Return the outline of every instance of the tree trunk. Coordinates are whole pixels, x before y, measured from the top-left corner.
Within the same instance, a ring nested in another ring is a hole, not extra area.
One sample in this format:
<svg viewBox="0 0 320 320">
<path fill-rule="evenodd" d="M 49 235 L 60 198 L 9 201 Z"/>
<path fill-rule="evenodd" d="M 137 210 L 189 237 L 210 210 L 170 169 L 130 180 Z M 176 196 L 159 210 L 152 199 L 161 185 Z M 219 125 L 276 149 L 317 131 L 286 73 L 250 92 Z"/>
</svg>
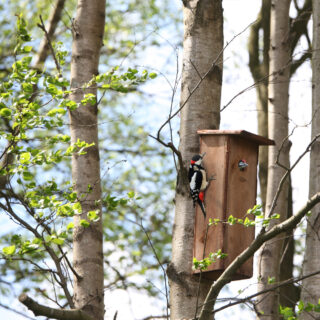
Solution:
<svg viewBox="0 0 320 320">
<path fill-rule="evenodd" d="M 284 233 L 283 249 L 281 253 L 280 268 L 280 281 L 284 281 L 293 278 L 294 260 L 294 256 L 295 250 L 293 229 Z M 292 283 L 285 286 L 281 286 L 279 290 L 280 297 L 279 302 L 282 307 L 294 308 L 300 296 L 300 291 L 299 286 L 297 286 L 293 283 Z M 287 218 L 290 218 L 293 214 L 293 201 L 292 196 L 291 177 L 289 174 L 288 189 L 288 205 Z"/>
<path fill-rule="evenodd" d="M 251 26 L 248 46 L 249 56 L 249 65 L 252 76 L 254 80 L 257 84 L 256 88 L 257 98 L 258 134 L 267 137 L 268 135 L 268 86 L 269 64 L 270 31 L 270 22 L 271 0 L 262 0 L 262 5 L 256 23 Z M 259 146 L 259 174 L 260 196 L 264 212 L 265 212 L 268 168 L 268 146 Z M 260 40 L 259 34 L 261 30 L 263 33 L 263 41 Z M 263 52 L 262 59 L 258 58 L 261 56 L 261 51 Z M 262 48 L 259 46 L 262 42 Z"/>
<path fill-rule="evenodd" d="M 171 319 L 191 319 L 196 315 L 199 278 L 192 275 L 194 224 L 194 217 L 195 213 L 189 193 L 189 185 L 187 177 L 187 167 L 192 155 L 199 153 L 199 138 L 196 130 L 203 129 L 219 129 L 220 115 L 220 104 L 222 77 L 223 23 L 222 0 L 192 0 L 184 2 L 184 40 L 183 44 L 184 50 L 182 80 L 181 106 L 188 100 L 181 112 L 180 135 L 180 150 L 184 164 L 179 167 L 175 201 L 176 205 L 172 244 L 172 261 L 168 269 L 168 275 L 170 282 L 170 293 Z M 210 286 L 210 281 L 202 281 L 198 304 L 202 302 Z M 190 93 L 201 81 L 200 85 L 190 98 Z M 201 78 L 208 72 L 207 76 L 202 81 Z"/>
<path fill-rule="evenodd" d="M 65 0 L 57 0 L 53 9 L 50 13 L 50 14 L 46 28 L 46 30 L 48 34 L 49 39 L 52 40 L 58 24 L 60 22 L 65 3 Z M 48 42 L 46 36 L 44 36 L 40 44 L 37 54 L 35 58 L 34 66 L 38 69 L 42 69 L 49 52 Z"/>
<path fill-rule="evenodd" d="M 290 0 L 274 0 L 271 5 L 271 39 L 269 57 L 270 55 L 270 73 L 272 74 L 269 83 L 269 100 L 268 104 L 269 138 L 275 140 L 276 146 L 270 147 L 269 152 L 268 185 L 267 189 L 266 210 L 266 215 L 270 214 L 271 207 L 280 181 L 285 171 L 285 170 L 276 164 L 277 160 L 286 167 L 289 168 L 289 156 L 290 142 L 286 139 L 288 135 L 288 101 L 290 48 L 289 39 L 289 14 Z M 259 267 L 259 275 L 260 281 L 258 287 L 258 291 L 263 290 L 268 288 L 268 282 L 271 278 L 279 282 L 280 265 L 281 255 L 283 247 L 283 234 L 271 240 L 262 247 L 258 263 Z M 273 291 L 262 296 L 259 301 L 258 309 L 261 313 L 259 318 L 274 320 L 278 318 L 279 291 Z M 273 212 L 281 215 L 280 220 L 272 220 L 269 229 L 275 224 L 286 219 L 288 199 L 288 180 L 283 187 Z"/>
<path fill-rule="evenodd" d="M 313 74 L 312 81 L 312 126 L 311 133 L 313 139 L 320 131 L 320 115 L 319 111 L 320 97 L 320 4 L 318 0 L 313 0 L 313 39 L 312 62 L 312 70 Z M 316 205 L 311 211 L 311 216 L 308 218 L 306 240 L 306 247 L 303 265 L 303 275 L 306 275 L 319 269 L 320 262 L 320 221 L 319 217 L 320 211 L 320 205 Z M 318 141 L 311 147 L 310 162 L 309 193 L 310 194 L 320 190 L 320 141 Z M 309 303 L 317 304 L 320 296 L 320 286 L 319 288 L 320 275 L 317 275 L 303 280 L 302 285 L 301 300 L 306 303 L 311 302 Z M 300 316 L 302 320 L 316 319 L 319 316 L 315 314 L 306 312 Z"/>
<path fill-rule="evenodd" d="M 82 206 L 82 215 L 74 217 L 74 233 L 73 254 L 74 268 L 80 277 L 74 277 L 74 298 L 75 308 L 80 308 L 98 320 L 102 320 L 104 316 L 103 279 L 102 217 L 97 223 L 90 222 L 90 226 L 86 228 L 80 225 L 80 219 L 88 220 L 87 215 L 88 211 L 98 210 L 101 216 L 101 192 L 97 116 L 97 106 L 84 105 L 70 112 L 70 122 L 71 140 L 73 144 L 79 139 L 88 143 L 94 143 L 94 146 L 90 147 L 85 155 L 72 155 L 72 176 L 74 187 Z M 80 89 L 83 85 L 89 82 L 98 72 L 99 57 L 102 45 L 105 20 L 105 0 L 78 0 L 76 18 L 73 23 L 73 37 L 71 71 L 71 99 L 79 103 L 87 92 L 96 94 L 96 88 Z"/>
</svg>

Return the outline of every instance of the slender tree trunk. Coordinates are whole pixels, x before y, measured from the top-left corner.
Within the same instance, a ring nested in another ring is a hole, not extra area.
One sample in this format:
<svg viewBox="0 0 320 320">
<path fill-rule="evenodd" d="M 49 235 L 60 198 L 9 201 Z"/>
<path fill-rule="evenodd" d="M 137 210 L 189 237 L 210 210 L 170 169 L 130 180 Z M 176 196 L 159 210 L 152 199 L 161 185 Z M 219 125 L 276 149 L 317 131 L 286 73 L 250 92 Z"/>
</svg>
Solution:
<svg viewBox="0 0 320 320">
<path fill-rule="evenodd" d="M 295 251 L 293 230 L 290 230 L 283 235 L 284 238 L 280 262 L 280 281 L 284 281 L 293 277 L 294 261 L 294 255 Z M 287 307 L 294 308 L 300 296 L 300 291 L 299 287 L 292 283 L 285 286 L 280 287 L 279 292 L 280 295 L 279 302 L 282 307 Z M 293 201 L 292 196 L 291 175 L 288 182 L 288 205 L 287 218 L 290 218 L 293 214 Z"/>
<path fill-rule="evenodd" d="M 269 153 L 268 183 L 266 205 L 266 214 L 269 214 L 280 180 L 283 175 L 285 170 L 276 164 L 277 160 L 286 167 L 289 167 L 289 156 L 290 142 L 286 139 L 288 135 L 288 100 L 289 78 L 290 45 L 289 42 L 289 14 L 290 0 L 273 0 L 271 4 L 271 33 L 270 54 L 270 72 L 272 75 L 269 82 L 269 101 L 268 106 L 269 134 L 269 138 L 275 140 L 276 146 L 270 147 Z M 262 247 L 258 263 L 259 265 L 259 275 L 260 281 L 258 287 L 258 291 L 263 290 L 268 288 L 268 281 L 272 279 L 279 281 L 281 255 L 283 246 L 282 234 L 276 238 L 271 240 Z M 261 313 L 260 318 L 273 320 L 278 319 L 279 291 L 273 291 L 261 297 L 258 305 L 258 309 Z M 275 224 L 286 219 L 288 199 L 288 183 L 286 183 L 283 188 L 278 199 L 274 212 L 281 215 L 280 220 L 272 220 L 269 228 Z"/>
<path fill-rule="evenodd" d="M 257 97 L 258 134 L 267 137 L 268 135 L 268 92 L 269 58 L 270 36 L 270 22 L 271 0 L 262 0 L 261 10 L 260 11 L 256 23 L 251 26 L 248 46 L 249 56 L 249 65 L 252 76 L 257 85 L 256 87 Z M 259 146 L 259 174 L 260 196 L 262 203 L 263 209 L 265 212 L 268 168 L 268 146 Z M 263 33 L 263 41 L 260 40 L 259 34 L 261 30 Z M 260 58 L 262 50 L 262 60 Z"/>
<path fill-rule="evenodd" d="M 85 105 L 75 110 L 70 112 L 70 128 L 73 145 L 79 139 L 88 143 L 94 143 L 94 146 L 90 147 L 85 155 L 72 155 L 72 175 L 74 187 L 82 206 L 82 215 L 74 217 L 74 233 L 73 254 L 74 268 L 81 278 L 74 277 L 74 299 L 75 307 L 82 309 L 98 320 L 102 320 L 104 316 L 103 279 L 102 216 L 98 222 L 91 222 L 89 227 L 85 228 L 80 225 L 80 219 L 87 219 L 87 212 L 94 210 L 99 210 L 101 216 L 101 206 L 100 202 L 101 196 L 97 114 L 97 106 Z M 71 72 L 71 86 L 72 92 L 71 99 L 77 102 L 81 101 L 85 93 L 91 93 L 96 94 L 96 88 L 80 89 L 83 85 L 89 82 L 98 72 L 99 57 L 102 45 L 105 20 L 105 0 L 78 0 L 76 18 L 73 23 L 73 38 Z"/>
<path fill-rule="evenodd" d="M 199 152 L 199 138 L 196 130 L 203 129 L 219 129 L 220 115 L 220 103 L 222 79 L 223 24 L 222 0 L 185 0 L 183 9 L 184 17 L 184 40 L 183 45 L 184 49 L 182 81 L 181 104 L 188 100 L 181 112 L 180 135 L 180 144 L 179 148 L 184 162 L 179 168 L 176 192 L 176 206 L 172 244 L 172 261 L 168 269 L 168 274 L 170 281 L 170 293 L 171 319 L 190 319 L 195 316 L 198 291 L 199 278 L 192 275 L 194 224 L 194 216 L 195 212 L 189 193 L 189 186 L 187 176 L 187 168 L 191 157 Z M 198 303 L 201 304 L 210 286 L 210 281 L 206 280 L 201 284 Z M 204 74 L 209 71 L 208 75 L 203 79 L 199 87 L 189 99 L 190 93 L 197 85 Z"/>
<path fill-rule="evenodd" d="M 313 39 L 312 62 L 312 70 L 313 74 L 312 81 L 312 128 L 311 132 L 312 138 L 320 132 L 320 114 L 319 110 L 320 100 L 320 4 L 318 0 L 313 0 Z M 316 205 L 311 211 L 311 216 L 308 218 L 306 240 L 306 247 L 303 266 L 303 274 L 306 275 L 318 269 L 320 264 L 320 221 L 319 217 L 320 213 L 320 205 Z M 320 141 L 318 141 L 311 147 L 310 162 L 309 195 L 320 190 Z M 320 296 L 320 288 L 319 284 L 320 280 L 320 275 L 318 275 L 313 277 L 303 280 L 302 285 L 301 300 L 307 303 L 317 304 Z M 304 320 L 315 319 L 319 315 L 307 312 L 306 312 L 301 315 L 301 319 Z"/>
<path fill-rule="evenodd" d="M 65 4 L 65 0 L 57 0 L 53 8 L 50 13 L 50 14 L 46 28 L 47 34 L 48 32 L 48 37 L 52 40 L 58 24 L 60 22 L 63 10 Z M 35 58 L 34 66 L 38 69 L 42 68 L 45 61 L 48 55 L 49 51 L 48 42 L 46 36 L 44 36 L 40 44 L 39 49 Z"/>
</svg>

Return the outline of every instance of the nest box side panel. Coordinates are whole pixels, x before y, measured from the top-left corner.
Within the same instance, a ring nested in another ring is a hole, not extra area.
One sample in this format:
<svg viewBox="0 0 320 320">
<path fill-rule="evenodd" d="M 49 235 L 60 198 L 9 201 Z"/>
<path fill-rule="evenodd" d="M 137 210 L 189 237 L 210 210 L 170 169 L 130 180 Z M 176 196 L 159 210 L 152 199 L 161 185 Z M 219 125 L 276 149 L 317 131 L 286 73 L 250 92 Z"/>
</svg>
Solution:
<svg viewBox="0 0 320 320">
<path fill-rule="evenodd" d="M 200 137 L 200 153 L 206 152 L 203 163 L 208 178 L 214 175 L 215 179 L 211 181 L 205 193 L 205 206 L 207 216 L 205 220 L 200 207 L 196 205 L 194 249 L 194 255 L 198 260 L 202 260 L 203 256 L 208 257 L 209 253 L 213 253 L 220 249 L 224 252 L 223 243 L 224 245 L 224 224 L 209 227 L 207 237 L 205 255 L 204 252 L 204 246 L 206 230 L 210 218 L 213 219 L 217 218 L 218 219 L 225 220 L 226 202 L 226 173 L 228 165 L 227 162 L 227 146 L 228 136 L 213 136 L 208 135 Z M 205 272 L 204 276 L 207 276 L 208 271 L 217 271 L 220 275 L 224 268 L 224 260 L 217 260 L 217 262 L 213 263 Z M 213 276 L 214 280 L 218 276 Z M 212 278 L 212 274 L 208 277 Z M 197 274 L 199 271 L 195 271 Z"/>
<path fill-rule="evenodd" d="M 226 216 L 231 216 L 241 219 L 245 219 L 247 211 L 255 205 L 256 201 L 257 175 L 258 149 L 258 145 L 252 141 L 239 137 L 233 137 L 230 141 L 230 152 L 228 174 L 227 192 L 228 196 Z M 254 238 L 255 231 L 254 227 L 246 227 L 242 225 L 236 224 L 234 225 L 226 225 L 225 248 L 228 255 L 226 259 L 226 265 L 228 265 L 244 250 L 250 245 Z M 251 277 L 253 270 L 253 257 L 241 266 L 237 273 L 238 279 Z M 240 171 L 239 164 L 239 160 L 245 160 L 248 166 Z M 253 216 L 248 216 L 248 218 L 253 219 Z"/>
</svg>

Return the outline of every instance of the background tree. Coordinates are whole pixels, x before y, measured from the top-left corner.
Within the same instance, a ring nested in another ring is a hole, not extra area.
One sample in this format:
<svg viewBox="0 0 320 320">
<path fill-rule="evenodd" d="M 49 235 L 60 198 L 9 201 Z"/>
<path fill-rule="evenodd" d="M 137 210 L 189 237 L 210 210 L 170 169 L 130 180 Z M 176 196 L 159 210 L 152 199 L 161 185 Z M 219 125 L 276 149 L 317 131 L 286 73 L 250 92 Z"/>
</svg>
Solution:
<svg viewBox="0 0 320 320">
<path fill-rule="evenodd" d="M 284 184 L 277 200 L 274 200 L 281 178 L 285 172 L 285 168 L 289 168 L 289 157 L 290 143 L 287 139 L 288 133 L 289 62 L 290 60 L 289 41 L 289 16 L 290 0 L 286 1 L 277 1 L 273 2 L 271 7 L 270 56 L 270 72 L 272 75 L 269 82 L 269 92 L 268 115 L 269 137 L 275 141 L 276 145 L 269 148 L 269 158 L 268 183 L 266 203 L 266 216 L 268 217 L 273 212 L 280 212 L 282 222 L 286 219 L 286 213 L 288 209 L 288 181 Z M 280 268 L 279 260 L 280 262 L 283 243 L 280 235 L 278 238 L 271 241 L 263 246 L 258 260 L 259 270 L 258 272 L 260 280 L 258 287 L 258 291 L 265 290 L 272 279 L 279 282 Z M 277 313 L 279 301 L 278 293 L 274 291 L 262 297 L 259 305 L 260 317 L 268 319 L 278 319 Z M 275 224 L 270 223 L 270 229 Z"/>
<path fill-rule="evenodd" d="M 257 22 L 252 25 L 250 29 L 250 36 L 248 42 L 249 62 L 249 66 L 253 79 L 256 84 L 257 104 L 258 134 L 267 137 L 268 135 L 268 87 L 269 65 L 270 32 L 270 24 L 271 2 L 270 0 L 263 0 L 262 2 L 260 11 L 257 18 Z M 259 149 L 259 177 L 260 195 L 263 208 L 265 209 L 267 189 L 268 161 L 268 147 L 261 146 Z M 262 40 L 259 35 L 262 31 L 263 35 Z"/>
<path fill-rule="evenodd" d="M 77 6 L 76 18 L 73 23 L 73 39 L 71 63 L 71 92 L 70 99 L 81 106 L 76 109 L 70 111 L 70 122 L 71 144 L 76 145 L 77 141 L 84 141 L 91 145 L 84 156 L 72 155 L 72 175 L 74 188 L 82 210 L 81 215 L 74 217 L 73 249 L 74 285 L 74 291 L 73 295 L 74 307 L 83 310 L 96 319 L 104 319 L 104 299 L 103 288 L 104 284 L 103 255 L 103 233 L 102 228 L 103 224 L 102 215 L 100 167 L 100 158 L 99 154 L 97 106 L 89 103 L 84 103 L 85 97 L 89 95 L 97 100 L 97 90 L 94 83 L 86 90 L 82 89 L 98 74 L 100 51 L 103 44 L 103 33 L 105 26 L 105 0 L 83 1 L 79 0 Z M 88 219 L 88 215 L 93 212 L 101 217 L 93 222 L 86 228 L 81 222 Z"/>
<path fill-rule="evenodd" d="M 269 80 L 272 75 L 269 69 L 269 54 L 270 10 L 270 1 L 262 1 L 261 9 L 256 23 L 252 25 L 250 32 L 249 45 L 249 64 L 252 75 L 257 86 L 258 131 L 263 135 L 266 133 L 268 125 L 268 112 L 267 85 Z M 297 52 L 297 47 L 303 36 L 307 39 L 307 43 L 310 49 L 310 42 L 307 27 L 311 11 L 311 1 L 307 0 L 299 7 L 297 2 L 294 2 L 294 7 L 296 11 L 296 16 L 290 20 L 288 42 L 289 48 L 291 54 L 289 70 L 289 81 L 295 73 L 298 68 L 310 57 L 310 50 L 306 50 L 303 52 Z M 290 279 L 293 275 L 293 267 L 294 247 L 293 232 L 286 235 L 282 249 L 279 276 L 281 280 Z M 259 176 L 262 204 L 264 204 L 266 194 L 264 190 L 267 185 L 267 148 L 260 148 L 259 165 Z M 281 305 L 285 306 L 293 307 L 299 298 L 299 291 L 295 285 L 290 285 L 279 288 Z M 286 216 L 289 217 L 292 213 L 292 203 L 291 180 L 289 183 L 288 210 Z M 262 31 L 263 37 L 258 34 Z M 275 265 L 279 262 L 275 260 Z M 259 51 L 263 52 L 262 56 Z"/>
<path fill-rule="evenodd" d="M 106 280 L 105 287 L 111 290 L 118 288 L 133 288 L 146 290 L 152 295 L 158 295 L 159 291 L 156 285 L 141 278 L 137 280 L 137 275 L 142 274 L 151 279 L 159 276 L 158 266 L 153 257 L 153 252 L 140 225 L 143 217 L 145 232 L 153 234 L 153 240 L 157 243 L 156 247 L 157 253 L 162 262 L 165 262 L 168 256 L 169 229 L 170 225 L 168 218 L 170 202 L 163 206 L 163 197 L 172 197 L 172 182 L 167 182 L 166 175 L 172 174 L 173 167 L 166 165 L 168 171 L 158 170 L 165 166 L 159 164 L 166 162 L 166 154 L 162 151 L 159 158 L 159 148 L 149 144 L 142 120 L 135 122 L 132 115 L 134 108 L 121 108 L 119 96 L 128 91 L 135 92 L 139 81 L 133 72 L 126 74 L 133 78 L 134 85 L 126 87 L 120 85 L 118 76 L 114 76 L 117 80 L 117 84 L 99 97 L 102 106 L 108 99 L 109 111 L 100 107 L 102 135 L 104 140 L 102 144 L 103 178 L 103 211 L 108 213 L 105 223 L 104 233 L 107 245 L 104 254 L 104 265 L 106 272 Z M 134 57 L 135 47 L 148 36 L 151 30 L 145 30 L 145 22 L 150 20 L 150 24 L 155 24 L 158 18 L 152 17 L 159 9 L 154 4 L 146 6 L 132 2 L 127 4 L 127 8 L 121 6 L 108 9 L 114 13 L 118 20 L 112 21 L 109 14 L 107 20 L 109 24 L 107 30 L 108 46 L 104 46 L 104 53 L 110 53 L 114 62 L 121 62 L 129 54 Z M 26 277 L 35 281 L 34 292 L 46 299 L 51 298 L 51 293 L 46 290 L 52 281 L 47 277 L 46 273 L 37 267 L 22 259 L 10 258 L 2 255 L 3 271 L 2 277 L 4 286 L 8 286 L 5 277 L 11 277 L 14 269 L 17 283 Z M 120 41 L 116 28 L 112 28 L 112 24 L 121 23 L 123 30 L 131 28 L 128 18 L 126 27 L 119 19 L 132 14 L 135 15 L 135 25 L 141 30 L 140 41 L 132 28 L 131 41 Z M 67 48 L 70 37 L 63 32 L 72 28 L 71 11 L 69 4 L 63 11 L 62 20 L 58 25 L 57 40 L 63 40 Z M 57 165 L 58 173 L 54 174 L 63 191 L 66 190 L 70 176 L 68 166 L 70 156 L 62 159 Z M 30 138 L 27 143 L 30 148 L 50 149 L 46 139 L 47 134 L 39 129 L 34 137 L 30 132 Z M 57 59 L 61 62 L 62 77 L 68 77 L 68 63 L 70 59 L 59 43 L 52 42 Z M 56 133 L 65 134 L 68 120 L 64 118 L 64 112 L 60 108 L 60 113 L 52 113 L 60 122 L 59 126 L 50 127 L 52 136 Z M 68 82 L 64 78 L 63 82 L 46 82 L 46 89 L 56 95 L 54 87 L 67 86 Z M 143 203 L 150 209 L 141 216 L 141 207 L 136 204 L 135 194 L 140 192 L 143 197 Z M 4 247 L 11 247 L 16 230 L 2 238 Z M 42 169 L 49 176 L 50 165 L 33 172 L 41 184 Z M 35 35 L 43 35 L 43 29 L 33 29 L 34 24 L 30 22 L 29 27 L 33 30 L 34 42 L 40 41 Z M 55 67 L 52 59 L 45 65 L 48 76 Z M 114 177 L 110 168 L 117 164 L 117 186 L 113 182 Z M 10 178 L 12 183 L 9 188 L 11 193 L 18 193 L 14 178 Z M 38 92 L 38 104 L 46 103 L 40 88 Z M 154 191 L 158 189 L 157 183 L 165 185 L 161 196 Z M 149 164 L 142 170 L 136 170 L 136 164 L 145 162 Z M 60 238 L 55 242 L 64 242 L 70 247 L 70 239 Z M 107 71 L 106 61 L 107 56 L 103 56 L 102 68 Z M 11 125 L 11 118 L 3 118 L 4 123 Z M 130 165 L 120 165 L 125 157 Z M 61 101 L 56 96 L 52 99 L 58 105 Z M 33 295 L 31 290 L 33 286 L 28 282 L 29 294 Z M 137 18 L 136 9 L 141 9 L 141 15 Z M 55 38 L 50 38 L 49 32 L 50 22 L 46 30 L 51 41 Z M 43 20 L 48 16 L 44 10 L 42 14 Z M 167 21 L 163 20 L 158 26 L 160 30 L 162 22 L 165 26 Z M 51 190 L 61 199 L 61 193 Z M 3 79 L 11 72 L 9 67 Z M 7 65 L 11 57 L 8 50 Z M 60 304 L 64 304 L 56 298 L 52 299 Z M 119 52 L 118 45 L 126 52 Z M 41 255 L 40 261 L 48 262 Z M 65 273 L 72 276 L 72 269 Z M 28 239 L 26 232 L 22 231 L 24 237 Z M 63 265 L 62 270 L 68 270 L 67 266 Z M 155 209 L 158 215 L 152 215 Z M 56 182 L 51 182 L 54 189 Z M 4 206 L 3 212 L 9 208 Z M 32 9 L 39 9 L 35 5 Z M 126 223 L 122 223 L 124 216 Z M 128 245 L 132 249 L 128 252 Z M 72 229 L 70 224 L 69 235 Z M 148 41 L 152 42 L 150 35 Z M 33 257 L 35 263 L 37 257 Z"/>
<path fill-rule="evenodd" d="M 320 131 L 320 117 L 319 112 L 320 92 L 319 88 L 320 66 L 320 11 L 320 5 L 318 1 L 313 1 L 313 30 L 312 53 L 312 111 L 311 134 L 312 139 L 318 135 Z M 304 255 L 303 270 L 303 274 L 307 274 L 316 270 L 318 270 L 320 253 L 319 252 L 319 205 L 312 209 L 311 214 L 307 220 L 306 243 Z M 319 181 L 320 171 L 319 173 L 320 163 L 320 144 L 318 140 L 311 148 L 310 157 L 309 195 L 310 194 L 320 189 Z M 319 275 L 302 280 L 301 300 L 305 303 L 317 304 L 320 296 L 319 287 Z M 313 319 L 317 316 L 309 311 L 302 314 L 301 319 Z"/>
</svg>

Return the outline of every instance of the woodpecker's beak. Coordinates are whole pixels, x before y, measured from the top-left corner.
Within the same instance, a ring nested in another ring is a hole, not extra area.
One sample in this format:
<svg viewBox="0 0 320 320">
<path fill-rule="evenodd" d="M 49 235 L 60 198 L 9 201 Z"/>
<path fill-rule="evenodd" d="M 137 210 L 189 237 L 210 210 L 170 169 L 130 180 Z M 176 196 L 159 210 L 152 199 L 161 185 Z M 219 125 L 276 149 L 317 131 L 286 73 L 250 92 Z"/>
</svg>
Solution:
<svg viewBox="0 0 320 320">
<path fill-rule="evenodd" d="M 203 157 L 207 154 L 206 153 L 205 151 L 204 153 L 200 155 L 202 159 L 203 158 L 205 158 Z"/>
</svg>

